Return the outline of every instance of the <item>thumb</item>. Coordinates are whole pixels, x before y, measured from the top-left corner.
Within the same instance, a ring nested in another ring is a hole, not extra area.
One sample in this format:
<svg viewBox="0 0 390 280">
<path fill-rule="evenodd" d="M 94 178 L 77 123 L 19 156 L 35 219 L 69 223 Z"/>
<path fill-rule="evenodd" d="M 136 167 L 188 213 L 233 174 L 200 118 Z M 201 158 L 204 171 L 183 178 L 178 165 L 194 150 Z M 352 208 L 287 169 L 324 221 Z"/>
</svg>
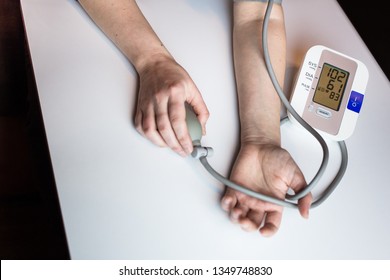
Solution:
<svg viewBox="0 0 390 280">
<path fill-rule="evenodd" d="M 206 123 L 209 117 L 209 112 L 207 107 L 199 91 L 196 88 L 196 92 L 195 95 L 191 100 L 187 100 L 187 103 L 189 103 L 193 109 L 201 125 L 202 129 L 202 134 L 205 135 L 206 133 Z"/>
<path fill-rule="evenodd" d="M 306 219 L 310 218 L 309 217 L 309 212 L 312 201 L 312 195 L 313 194 L 309 193 L 298 201 L 298 205 L 299 211 L 302 217 Z"/>
<path fill-rule="evenodd" d="M 303 218 L 308 219 L 309 217 L 309 212 L 313 197 L 311 193 L 308 193 L 298 201 L 298 207 L 300 214 Z M 294 178 L 291 183 L 290 188 L 296 193 L 297 193 L 303 190 L 307 185 L 307 184 L 301 171 L 298 169 L 295 174 Z"/>
</svg>

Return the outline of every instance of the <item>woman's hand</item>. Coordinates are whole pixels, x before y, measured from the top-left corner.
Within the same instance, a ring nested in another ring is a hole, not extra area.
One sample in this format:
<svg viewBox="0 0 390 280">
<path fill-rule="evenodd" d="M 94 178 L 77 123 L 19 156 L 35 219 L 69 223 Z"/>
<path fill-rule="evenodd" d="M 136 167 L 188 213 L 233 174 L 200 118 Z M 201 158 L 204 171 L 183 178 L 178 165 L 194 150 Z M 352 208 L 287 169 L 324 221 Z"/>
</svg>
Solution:
<svg viewBox="0 0 390 280">
<path fill-rule="evenodd" d="M 154 60 L 139 71 L 140 81 L 140 87 L 135 118 L 135 123 L 137 131 L 158 146 L 163 147 L 167 146 L 180 155 L 185 156 L 191 153 L 193 149 L 192 143 L 185 120 L 186 116 L 185 105 L 186 102 L 192 106 L 202 126 L 203 134 L 205 134 L 205 125 L 209 115 L 208 110 L 198 89 L 193 81 L 186 71 L 170 57 L 159 56 Z"/>
<path fill-rule="evenodd" d="M 230 179 L 235 182 L 255 191 L 284 200 L 289 188 L 297 192 L 306 186 L 306 182 L 302 173 L 288 152 L 278 145 L 272 144 L 265 144 L 257 145 L 251 144 L 242 146 L 233 168 Z M 282 217 L 283 207 L 251 197 L 235 190 L 228 188 L 221 201 L 222 208 L 229 213 L 232 222 L 237 223 L 245 230 L 250 231 L 259 230 L 263 236 L 270 236 L 276 233 L 280 226 Z M 311 193 L 300 199 L 298 204 L 300 213 L 304 218 L 308 218 L 310 205 L 312 200 Z"/>
</svg>

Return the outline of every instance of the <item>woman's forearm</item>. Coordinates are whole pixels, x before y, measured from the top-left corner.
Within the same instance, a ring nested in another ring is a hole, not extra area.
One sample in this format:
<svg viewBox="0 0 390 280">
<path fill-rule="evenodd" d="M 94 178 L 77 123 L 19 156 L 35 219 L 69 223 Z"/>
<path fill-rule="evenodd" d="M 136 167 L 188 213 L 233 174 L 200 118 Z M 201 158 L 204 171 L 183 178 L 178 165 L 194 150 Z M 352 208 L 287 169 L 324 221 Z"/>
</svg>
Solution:
<svg viewBox="0 0 390 280">
<path fill-rule="evenodd" d="M 234 4 L 234 24 L 233 37 L 234 63 L 238 95 L 241 130 L 241 139 L 242 143 L 251 143 L 255 144 L 272 143 L 280 144 L 280 100 L 272 84 L 267 71 L 263 57 L 262 42 L 261 34 L 266 5 L 265 3 L 255 2 L 239 2 Z M 269 50 L 273 67 L 280 84 L 283 85 L 285 69 L 286 53 L 286 43 L 283 12 L 281 5 L 274 5 L 269 23 L 268 40 Z"/>
<path fill-rule="evenodd" d="M 117 46 L 127 57 L 136 69 L 139 75 L 139 91 L 134 121 L 135 127 L 139 133 L 158 146 L 163 147 L 167 146 L 182 156 L 188 156 L 192 151 L 193 147 L 186 123 L 186 117 L 185 104 L 188 103 L 194 110 L 201 124 L 203 132 L 205 134 L 205 127 L 209 114 L 208 110 L 199 90 L 185 69 L 177 63 L 164 46 L 145 18 L 134 0 L 79 0 L 80 4 L 100 28 Z"/>
<path fill-rule="evenodd" d="M 151 27 L 145 18 L 134 0 L 79 0 L 79 2 L 95 23 L 117 46 L 128 58 L 138 72 L 151 61 L 155 62 L 160 59 L 171 59 L 171 56 Z"/>
</svg>

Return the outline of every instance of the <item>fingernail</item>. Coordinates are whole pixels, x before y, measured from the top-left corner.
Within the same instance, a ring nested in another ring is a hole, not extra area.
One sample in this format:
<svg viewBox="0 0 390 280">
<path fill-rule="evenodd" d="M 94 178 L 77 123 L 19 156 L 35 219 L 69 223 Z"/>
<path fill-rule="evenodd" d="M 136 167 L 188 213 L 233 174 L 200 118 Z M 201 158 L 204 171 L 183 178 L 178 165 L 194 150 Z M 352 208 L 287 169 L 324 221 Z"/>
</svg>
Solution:
<svg viewBox="0 0 390 280">
<path fill-rule="evenodd" d="M 231 214 L 232 218 L 238 221 L 241 216 L 241 213 L 236 211 L 233 211 Z"/>
<path fill-rule="evenodd" d="M 231 202 L 231 198 L 227 197 L 229 198 L 224 198 L 222 201 L 222 205 L 223 209 L 228 210 L 230 208 Z"/>
<path fill-rule="evenodd" d="M 188 146 L 185 146 L 184 149 L 187 155 L 191 154 L 192 153 L 193 147 L 192 145 Z"/>
<path fill-rule="evenodd" d="M 238 223 L 238 218 L 233 216 L 232 214 L 230 217 L 230 218 L 233 223 Z"/>
<path fill-rule="evenodd" d="M 247 224 L 242 224 L 241 227 L 243 230 L 248 230 L 249 229 L 249 225 Z"/>
</svg>

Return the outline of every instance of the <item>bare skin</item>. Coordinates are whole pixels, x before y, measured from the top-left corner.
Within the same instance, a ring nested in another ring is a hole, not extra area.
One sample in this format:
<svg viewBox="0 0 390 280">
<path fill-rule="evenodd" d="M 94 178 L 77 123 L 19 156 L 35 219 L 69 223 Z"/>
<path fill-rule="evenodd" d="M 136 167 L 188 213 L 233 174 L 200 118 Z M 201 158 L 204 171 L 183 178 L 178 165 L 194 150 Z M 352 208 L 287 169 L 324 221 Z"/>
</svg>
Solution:
<svg viewBox="0 0 390 280">
<path fill-rule="evenodd" d="M 155 144 L 161 147 L 168 147 L 182 156 L 187 156 L 193 151 L 192 142 L 185 121 L 185 102 L 189 103 L 193 108 L 202 126 L 204 134 L 206 122 L 209 116 L 209 112 L 198 89 L 189 75 L 175 60 L 165 47 L 141 12 L 134 0 L 78 0 L 84 9 L 101 29 L 120 49 L 134 66 L 140 76 L 140 87 L 135 118 L 135 125 L 138 132 Z"/>
<path fill-rule="evenodd" d="M 175 60 L 165 47 L 142 14 L 134 0 L 78 0 L 95 22 L 129 59 L 140 76 L 140 87 L 135 118 L 135 125 L 138 132 L 160 147 L 168 147 L 182 156 L 186 156 L 192 152 L 192 145 L 185 121 L 185 101 L 192 106 L 202 126 L 204 135 L 209 112 L 198 89 L 187 72 Z M 283 199 L 290 188 L 297 192 L 306 185 L 303 175 L 288 152 L 280 147 L 280 101 L 271 83 L 262 57 L 261 40 L 261 31 L 266 4 L 261 2 L 234 2 L 234 20 L 233 41 L 235 74 L 238 94 L 241 132 L 240 151 L 235 161 L 230 178 L 234 181 L 254 190 Z M 271 236 L 277 232 L 281 224 L 283 208 L 269 203 L 258 200 L 231 189 L 227 188 L 221 200 L 221 206 L 229 215 L 230 219 L 248 231 L 259 230 L 263 236 Z M 273 66 L 279 81 L 283 86 L 286 56 L 286 44 L 283 9 L 281 5 L 274 5 L 270 23 L 268 41 Z M 310 194 L 299 200 L 299 209 L 302 216 L 307 219 L 312 198 Z"/>
<path fill-rule="evenodd" d="M 236 2 L 234 6 L 234 18 L 233 41 L 235 73 L 238 93 L 241 131 L 241 142 L 240 150 L 233 167 L 230 179 L 249 188 L 259 192 L 283 199 L 290 188 L 297 192 L 306 186 L 304 176 L 288 152 L 281 148 L 280 131 L 280 99 L 275 91 L 268 74 L 263 57 L 261 31 L 267 3 L 255 2 Z M 244 230 L 250 231 L 259 230 L 263 236 L 271 236 L 277 232 L 281 223 L 283 208 L 272 204 L 255 199 L 232 189 L 228 188 L 221 201 L 222 208 L 229 213 L 230 218 L 234 223 L 238 223 Z M 274 5 L 269 23 L 268 42 L 272 64 L 280 84 L 283 85 L 285 69 L 286 53 L 286 42 L 283 9 L 281 5 Z M 302 216 L 307 219 L 312 198 L 310 194 L 299 200 L 299 209 Z"/>
</svg>

